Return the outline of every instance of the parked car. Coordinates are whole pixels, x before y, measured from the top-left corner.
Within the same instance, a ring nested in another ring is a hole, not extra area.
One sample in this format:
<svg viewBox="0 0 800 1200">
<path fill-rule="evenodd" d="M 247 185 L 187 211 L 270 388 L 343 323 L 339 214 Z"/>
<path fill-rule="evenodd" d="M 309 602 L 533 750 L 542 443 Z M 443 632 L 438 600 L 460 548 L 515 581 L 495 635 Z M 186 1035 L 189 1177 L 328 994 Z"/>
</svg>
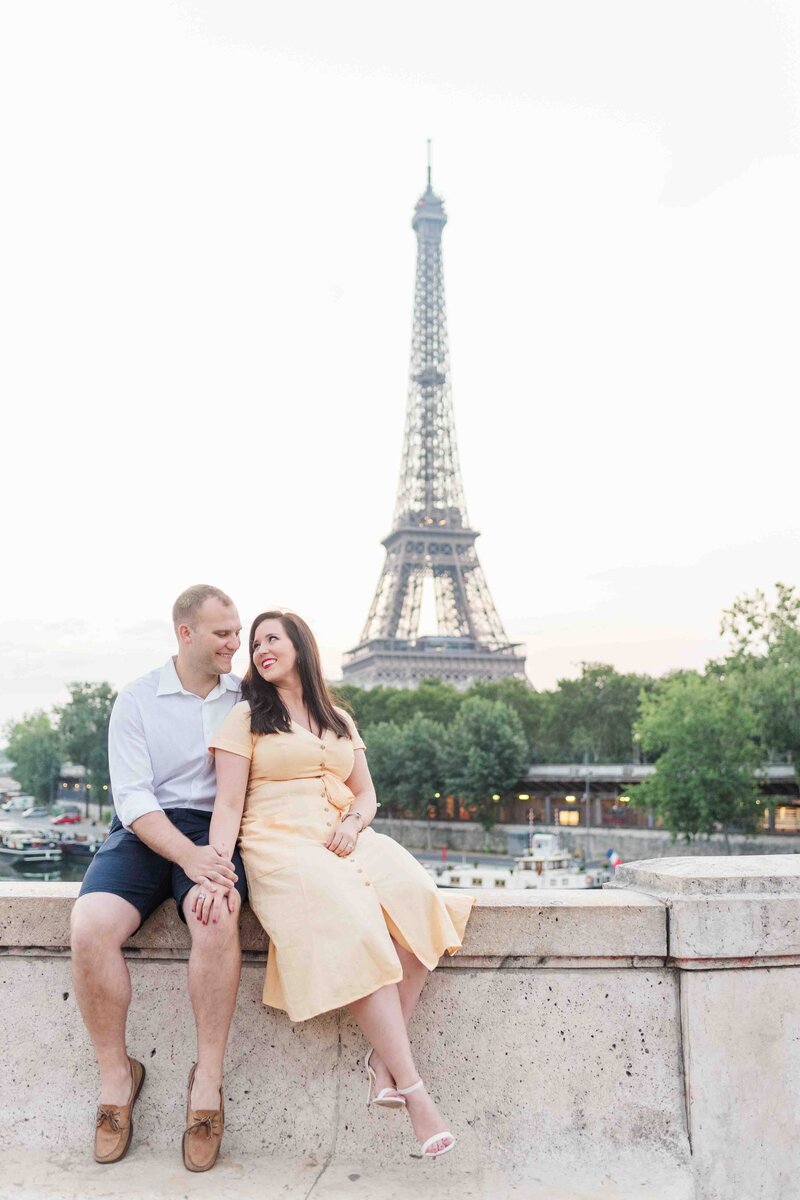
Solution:
<svg viewBox="0 0 800 1200">
<path fill-rule="evenodd" d="M 47 818 L 50 814 L 50 810 L 46 807 L 42 806 L 37 806 L 26 809 L 21 815 L 22 820 Z"/>
<path fill-rule="evenodd" d="M 35 805 L 35 798 L 30 795 L 18 795 L 11 797 L 0 806 L 0 810 L 7 813 L 14 812 L 21 812 Z"/>
<path fill-rule="evenodd" d="M 64 825 L 80 823 L 82 815 L 78 812 L 62 812 L 51 818 L 51 825 Z"/>
</svg>

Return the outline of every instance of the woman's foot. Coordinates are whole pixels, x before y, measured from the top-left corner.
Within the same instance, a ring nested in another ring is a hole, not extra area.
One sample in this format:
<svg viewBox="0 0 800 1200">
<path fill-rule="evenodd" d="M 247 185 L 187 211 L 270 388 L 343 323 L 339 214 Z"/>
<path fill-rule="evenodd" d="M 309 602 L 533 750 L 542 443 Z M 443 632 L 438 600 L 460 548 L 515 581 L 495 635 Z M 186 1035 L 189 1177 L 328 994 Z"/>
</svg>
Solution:
<svg viewBox="0 0 800 1200">
<path fill-rule="evenodd" d="M 404 1089 L 404 1095 L 409 1116 L 418 1141 L 421 1145 L 434 1135 L 441 1132 L 446 1128 L 434 1102 L 423 1085 L 409 1091 Z M 426 1156 L 434 1156 L 453 1144 L 454 1140 L 452 1134 L 448 1134 L 427 1146 Z"/>
<path fill-rule="evenodd" d="M 396 1099 L 399 1106 L 402 1102 L 396 1091 L 396 1085 L 393 1077 L 376 1051 L 372 1050 L 367 1059 L 368 1064 L 375 1074 L 375 1081 L 371 1093 L 372 1097 L 379 1096 L 383 1090 L 388 1089 L 383 1099 Z"/>
</svg>

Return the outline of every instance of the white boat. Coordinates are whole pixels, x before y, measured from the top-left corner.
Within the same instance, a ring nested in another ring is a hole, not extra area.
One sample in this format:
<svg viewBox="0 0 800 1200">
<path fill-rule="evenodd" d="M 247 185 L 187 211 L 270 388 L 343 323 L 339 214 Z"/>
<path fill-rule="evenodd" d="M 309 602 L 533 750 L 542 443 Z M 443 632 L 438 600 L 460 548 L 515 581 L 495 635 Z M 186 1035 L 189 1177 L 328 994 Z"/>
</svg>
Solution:
<svg viewBox="0 0 800 1200">
<path fill-rule="evenodd" d="M 38 863 L 59 862 L 63 856 L 59 840 L 56 835 L 41 830 L 4 825 L 0 825 L 0 860 L 11 865 L 30 863 Z"/>
<path fill-rule="evenodd" d="M 575 860 L 559 842 L 557 834 L 531 834 L 528 854 L 513 858 L 514 867 L 441 863 L 424 865 L 440 887 L 475 889 L 535 890 L 599 888 L 610 881 L 614 873 L 610 867 L 602 866 L 585 868 L 579 860 Z"/>
</svg>

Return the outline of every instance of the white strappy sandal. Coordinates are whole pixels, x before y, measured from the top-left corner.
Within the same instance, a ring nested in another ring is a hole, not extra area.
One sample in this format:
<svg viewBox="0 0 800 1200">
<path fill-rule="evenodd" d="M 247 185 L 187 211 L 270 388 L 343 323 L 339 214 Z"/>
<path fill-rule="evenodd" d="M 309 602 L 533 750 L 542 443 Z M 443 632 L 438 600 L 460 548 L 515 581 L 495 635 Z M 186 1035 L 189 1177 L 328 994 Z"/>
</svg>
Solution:
<svg viewBox="0 0 800 1200">
<path fill-rule="evenodd" d="M 421 1143 L 419 1157 L 431 1159 L 444 1154 L 452 1150 L 455 1144 L 455 1136 L 449 1131 L 442 1131 L 433 1135 Z M 423 1081 L 419 1078 L 414 1084 L 407 1088 L 397 1088 L 397 1093 L 401 1096 L 405 1096 L 416 1091 L 424 1086 Z M 431 1152 L 428 1147 L 445 1138 L 451 1138 L 450 1143 L 443 1148 Z"/>
<path fill-rule="evenodd" d="M 370 1049 L 363 1060 L 363 1064 L 369 1075 L 369 1083 L 367 1101 L 367 1106 L 375 1105 L 390 1109 L 405 1108 L 405 1101 L 398 1093 L 398 1088 L 382 1088 L 374 1098 L 371 1093 L 377 1082 L 376 1074 L 369 1061 L 374 1049 Z"/>
</svg>

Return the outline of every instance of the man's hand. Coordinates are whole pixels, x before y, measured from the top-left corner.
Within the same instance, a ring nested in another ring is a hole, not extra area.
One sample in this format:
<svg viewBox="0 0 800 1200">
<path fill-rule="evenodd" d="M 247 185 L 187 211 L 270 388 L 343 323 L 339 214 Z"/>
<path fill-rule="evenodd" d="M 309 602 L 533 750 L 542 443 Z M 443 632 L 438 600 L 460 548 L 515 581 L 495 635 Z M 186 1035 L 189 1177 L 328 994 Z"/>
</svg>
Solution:
<svg viewBox="0 0 800 1200">
<path fill-rule="evenodd" d="M 180 862 L 180 866 L 191 880 L 214 894 L 218 889 L 224 892 L 234 887 L 238 879 L 232 862 L 209 845 L 201 846 L 192 845 Z"/>
</svg>

